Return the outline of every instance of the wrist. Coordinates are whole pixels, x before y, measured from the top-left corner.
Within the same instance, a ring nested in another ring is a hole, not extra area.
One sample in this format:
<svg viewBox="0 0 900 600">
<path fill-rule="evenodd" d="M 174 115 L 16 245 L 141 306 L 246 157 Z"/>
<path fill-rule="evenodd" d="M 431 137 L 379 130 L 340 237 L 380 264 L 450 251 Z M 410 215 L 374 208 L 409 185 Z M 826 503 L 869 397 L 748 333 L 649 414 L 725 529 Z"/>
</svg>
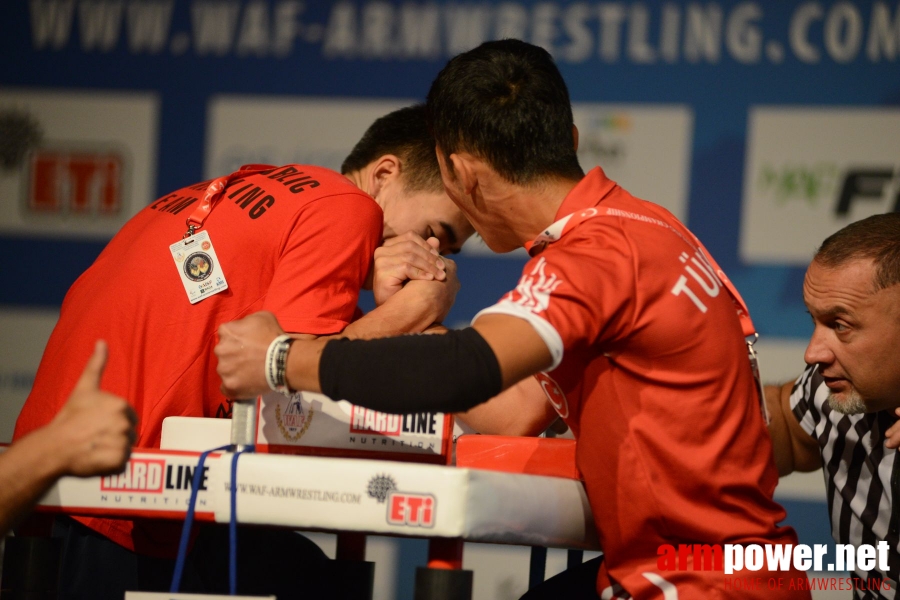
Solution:
<svg viewBox="0 0 900 600">
<path fill-rule="evenodd" d="M 266 356 L 265 369 L 266 381 L 271 389 L 284 395 L 288 396 L 293 393 L 287 381 L 287 367 L 288 355 L 291 345 L 295 340 L 288 335 L 284 334 L 276 337 L 269 345 Z"/>
<path fill-rule="evenodd" d="M 434 286 L 439 285 L 429 281 L 423 281 L 413 280 L 400 292 L 388 300 L 392 310 L 397 316 L 397 331 L 393 335 L 401 333 L 416 333 L 441 320 L 443 315 L 442 304 L 440 296 L 433 293 Z"/>
<path fill-rule="evenodd" d="M 46 426 L 36 430 L 23 438 L 11 447 L 21 453 L 21 459 L 30 463 L 29 472 L 38 479 L 55 480 L 60 477 L 69 474 L 69 467 L 72 450 L 64 435 L 59 435 L 54 421 Z"/>
<path fill-rule="evenodd" d="M 313 340 L 299 340 L 292 345 L 288 357 L 288 367 L 286 375 L 286 382 L 292 390 L 315 392 L 321 392 L 319 377 L 319 359 L 323 349 L 330 340 L 325 337 Z"/>
</svg>

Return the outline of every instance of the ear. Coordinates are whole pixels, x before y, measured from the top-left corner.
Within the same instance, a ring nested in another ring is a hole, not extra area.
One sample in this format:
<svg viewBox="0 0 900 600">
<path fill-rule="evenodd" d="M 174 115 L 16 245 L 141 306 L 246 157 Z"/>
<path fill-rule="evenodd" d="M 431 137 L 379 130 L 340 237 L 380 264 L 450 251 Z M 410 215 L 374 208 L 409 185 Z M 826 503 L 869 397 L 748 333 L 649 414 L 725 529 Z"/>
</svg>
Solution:
<svg viewBox="0 0 900 600">
<path fill-rule="evenodd" d="M 572 127 L 572 131 L 574 143 L 574 149 L 576 153 L 577 153 L 579 145 L 579 132 L 577 127 L 573 123 Z"/>
<path fill-rule="evenodd" d="M 478 183 L 478 178 L 476 160 L 469 153 L 452 153 L 449 158 L 457 180 L 462 189 L 467 196 L 471 196 Z"/>
<path fill-rule="evenodd" d="M 395 155 L 389 154 L 382 156 L 375 160 L 368 174 L 367 189 L 368 193 L 373 197 L 377 197 L 387 184 L 396 179 L 400 176 L 401 166 L 400 158 Z"/>
</svg>

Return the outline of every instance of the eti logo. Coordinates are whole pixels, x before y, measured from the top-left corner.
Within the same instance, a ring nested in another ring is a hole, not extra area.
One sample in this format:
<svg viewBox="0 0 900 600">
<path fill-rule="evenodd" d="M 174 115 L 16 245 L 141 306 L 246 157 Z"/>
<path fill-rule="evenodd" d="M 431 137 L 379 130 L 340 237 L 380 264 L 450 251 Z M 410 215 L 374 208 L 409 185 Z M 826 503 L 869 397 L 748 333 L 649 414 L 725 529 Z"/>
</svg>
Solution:
<svg viewBox="0 0 900 600">
<path fill-rule="evenodd" d="M 31 162 L 28 206 L 32 212 L 53 213 L 85 213 L 116 214 L 121 210 L 122 196 L 123 159 L 117 152 L 91 152 L 42 149 L 35 152 Z"/>
<path fill-rule="evenodd" d="M 435 525 L 436 500 L 434 496 L 429 494 L 419 494 L 399 492 L 391 492 L 387 499 L 387 520 L 390 525 L 398 525 L 431 528 Z"/>
</svg>

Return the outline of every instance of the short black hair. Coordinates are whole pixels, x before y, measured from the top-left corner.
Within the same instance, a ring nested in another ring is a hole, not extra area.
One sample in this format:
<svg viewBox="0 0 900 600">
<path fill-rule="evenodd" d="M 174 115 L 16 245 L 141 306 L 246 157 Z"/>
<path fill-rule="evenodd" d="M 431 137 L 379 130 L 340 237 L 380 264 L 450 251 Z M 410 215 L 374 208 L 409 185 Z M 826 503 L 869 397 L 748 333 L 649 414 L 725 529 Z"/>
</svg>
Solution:
<svg viewBox="0 0 900 600">
<path fill-rule="evenodd" d="M 513 183 L 524 184 L 546 177 L 580 180 L 584 174 L 578 162 L 573 133 L 573 118 L 567 86 L 547 50 L 519 40 L 506 39 L 485 43 L 452 59 L 439 74 L 431 86 L 427 99 L 429 126 L 441 151 L 448 160 L 451 153 L 466 151 L 485 161 L 504 178 Z"/>
<path fill-rule="evenodd" d="M 401 160 L 401 171 L 405 188 L 409 191 L 444 191 L 435 150 L 435 143 L 426 124 L 425 104 L 417 104 L 394 111 L 378 119 L 369 127 L 344 161 L 341 167 L 342 174 L 360 170 L 382 156 L 393 154 Z"/>
<path fill-rule="evenodd" d="M 900 283 L 900 213 L 877 214 L 850 224 L 828 237 L 817 251 L 814 260 L 823 266 L 831 268 L 839 267 L 850 261 L 860 259 L 872 259 L 876 270 L 873 283 L 875 291 L 887 288 Z"/>
</svg>

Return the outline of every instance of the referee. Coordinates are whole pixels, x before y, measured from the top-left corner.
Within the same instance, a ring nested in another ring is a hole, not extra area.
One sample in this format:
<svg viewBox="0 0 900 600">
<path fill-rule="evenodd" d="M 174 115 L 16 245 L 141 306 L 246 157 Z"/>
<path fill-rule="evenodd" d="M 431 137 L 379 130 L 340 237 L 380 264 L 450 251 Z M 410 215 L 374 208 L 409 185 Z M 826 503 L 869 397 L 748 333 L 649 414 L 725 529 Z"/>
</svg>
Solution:
<svg viewBox="0 0 900 600">
<path fill-rule="evenodd" d="M 897 420 L 894 412 L 900 405 L 900 279 L 900 213 L 876 215 L 851 224 L 825 240 L 807 270 L 804 283 L 804 300 L 815 327 L 804 357 L 809 366 L 797 380 L 781 386 L 766 386 L 766 394 L 772 421 L 770 427 L 779 475 L 823 468 L 833 537 L 837 543 L 875 546 L 884 539 L 890 546 L 887 572 L 854 570 L 856 576 L 863 580 L 854 590 L 855 598 L 896 598 L 900 563 L 900 506 L 896 495 L 900 466 L 895 449 L 897 443 L 885 445 Z"/>
</svg>

